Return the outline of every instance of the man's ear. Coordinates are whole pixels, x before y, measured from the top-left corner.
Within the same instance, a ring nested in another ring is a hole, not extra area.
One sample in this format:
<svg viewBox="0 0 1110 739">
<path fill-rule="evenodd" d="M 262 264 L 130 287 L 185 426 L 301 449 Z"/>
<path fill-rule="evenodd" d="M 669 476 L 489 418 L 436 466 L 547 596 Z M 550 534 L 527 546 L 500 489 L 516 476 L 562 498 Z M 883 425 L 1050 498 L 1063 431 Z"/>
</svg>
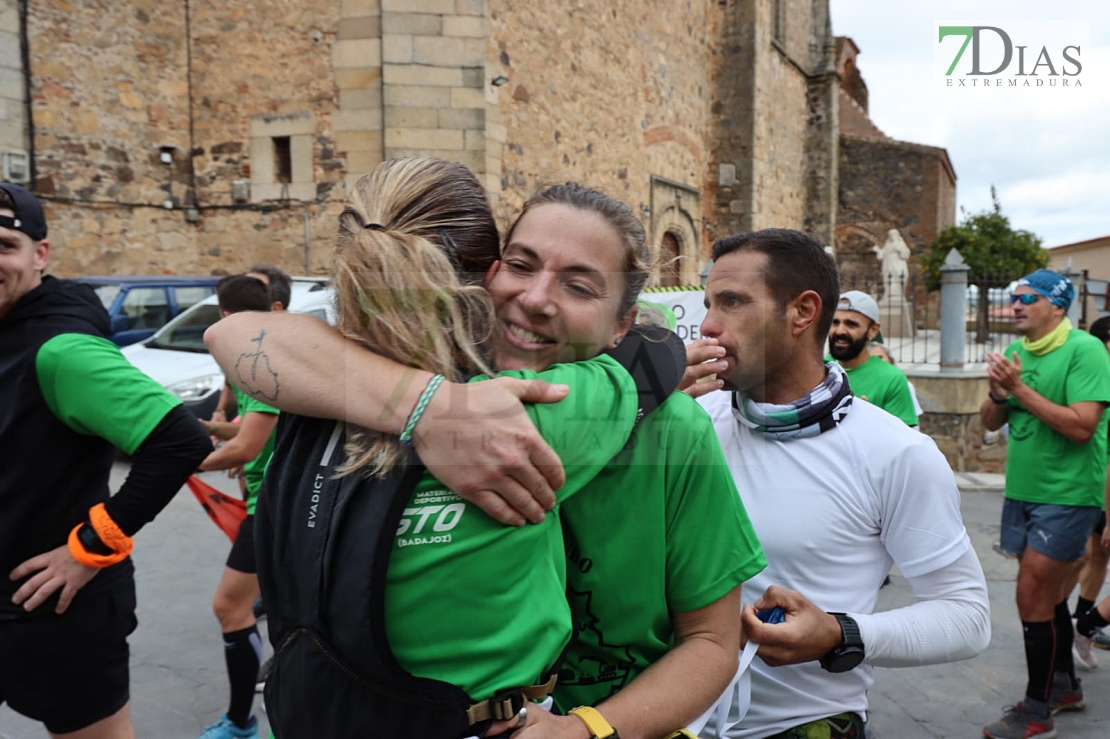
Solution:
<svg viewBox="0 0 1110 739">
<path fill-rule="evenodd" d="M 806 290 L 797 296 L 788 307 L 787 314 L 787 319 L 792 335 L 799 336 L 817 324 L 822 308 L 822 301 L 817 292 L 812 290 Z"/>
<path fill-rule="evenodd" d="M 498 272 L 502 263 L 500 259 L 491 264 L 484 278 L 484 286 L 488 288 L 489 284 Z"/>
<path fill-rule="evenodd" d="M 634 305 L 622 319 L 617 323 L 616 330 L 611 340 L 605 347 L 611 349 L 619 345 L 634 324 L 640 307 Z"/>
<path fill-rule="evenodd" d="M 49 261 L 49 254 L 50 248 L 48 240 L 41 240 L 34 245 L 34 269 L 41 273 L 46 267 Z"/>
<path fill-rule="evenodd" d="M 877 336 L 881 329 L 881 323 L 873 321 L 870 326 L 868 330 L 868 340 L 871 341 Z"/>
</svg>

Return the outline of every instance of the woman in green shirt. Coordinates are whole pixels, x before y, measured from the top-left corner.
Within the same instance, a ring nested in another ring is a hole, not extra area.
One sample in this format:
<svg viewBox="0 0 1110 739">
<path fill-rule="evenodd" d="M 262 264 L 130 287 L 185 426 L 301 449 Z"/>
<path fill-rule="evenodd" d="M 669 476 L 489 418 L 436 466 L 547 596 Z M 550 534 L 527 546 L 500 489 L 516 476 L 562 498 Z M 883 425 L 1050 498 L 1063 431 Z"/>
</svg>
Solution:
<svg viewBox="0 0 1110 739">
<path fill-rule="evenodd" d="M 584 507 L 575 539 L 580 547 L 606 541 L 596 567 L 579 557 L 573 565 L 579 573 L 604 572 L 607 579 L 572 606 L 580 625 L 588 617 L 592 628 L 591 653 L 576 661 L 578 694 L 600 703 L 603 716 L 628 735 L 667 732 L 695 718 L 720 692 L 736 668 L 739 584 L 765 565 L 705 414 L 676 394 L 657 411 L 660 420 L 628 446 L 639 448 L 618 462 L 604 487 L 587 494 L 616 506 L 619 518 L 591 523 Z M 648 275 L 644 232 L 630 209 L 600 193 L 572 184 L 550 187 L 531 200 L 510 231 L 501 258 L 490 267 L 485 283 L 496 307 L 492 331 L 497 367 L 527 373 L 564 361 L 596 366 L 601 373 L 581 384 L 573 381 L 575 365 L 556 365 L 553 380 L 572 379 L 571 397 L 561 405 L 532 407 L 528 413 L 563 458 L 568 484 L 559 492 L 562 499 L 608 463 L 629 437 L 620 403 L 599 409 L 597 387 L 609 384 L 618 396 L 630 392 L 618 372 L 610 374 L 595 354 L 617 344 L 632 324 L 635 300 Z M 541 630 L 562 633 L 561 607 L 533 591 L 515 591 L 495 603 L 468 590 L 486 574 L 459 561 L 472 554 L 483 567 L 516 569 L 551 591 L 562 575 L 562 551 L 525 541 L 560 531 L 552 516 L 522 531 L 503 528 L 480 516 L 466 518 L 514 548 L 456 547 L 453 513 L 461 503 L 446 487 L 427 481 L 416 492 L 399 530 L 390 562 L 386 606 L 390 645 L 403 666 L 417 674 L 455 682 L 476 697 L 510 686 L 489 682 L 528 656 L 531 676 L 558 655 L 527 647 L 524 633 L 540 628 L 537 611 L 550 623 Z M 334 361 L 347 347 L 324 327 L 265 321 L 253 315 L 246 333 L 266 332 L 270 364 L 283 375 L 280 408 L 323 415 L 357 415 L 319 404 L 319 386 L 341 388 L 335 395 L 351 398 L 349 370 L 374 379 L 368 394 L 381 390 L 390 370 L 368 359 L 373 368 L 353 366 L 375 355 L 360 353 Z M 389 219 L 367 211 L 359 215 L 358 238 L 375 241 L 365 252 L 374 256 L 394 228 Z M 208 336 L 214 355 L 230 369 L 246 335 L 231 325 Z M 580 717 L 550 717 L 537 710 L 527 714 L 528 727 L 549 736 L 584 730 Z M 423 460 L 438 434 L 437 414 L 428 413 L 416 428 L 416 447 Z M 384 407 L 358 420 L 386 432 L 397 431 Z M 609 654 L 616 669 L 585 675 L 597 652 Z M 505 423 L 505 415 L 488 413 L 474 433 Z M 466 249 L 448 249 L 464 271 L 470 271 Z M 671 601 L 671 588 L 689 575 L 691 584 Z M 439 233 L 438 242 L 458 246 L 456 233 Z M 584 430 L 582 418 L 606 429 L 603 434 Z M 477 637 L 495 622 L 501 627 L 493 638 Z M 396 277 L 411 292 L 406 270 L 396 269 Z M 687 687 L 680 698 L 671 689 L 677 679 Z M 643 606 L 635 607 L 639 587 L 646 588 Z M 427 536 L 434 519 L 444 531 Z M 390 273 L 379 266 L 357 275 Z M 377 295 L 382 285 L 371 285 L 362 292 Z M 371 326 L 364 316 L 347 325 Z M 484 623 L 477 632 L 459 622 Z M 305 358 L 317 363 L 301 375 Z M 465 352 L 465 341 L 446 352 Z M 431 373 L 415 373 L 421 386 Z"/>
</svg>

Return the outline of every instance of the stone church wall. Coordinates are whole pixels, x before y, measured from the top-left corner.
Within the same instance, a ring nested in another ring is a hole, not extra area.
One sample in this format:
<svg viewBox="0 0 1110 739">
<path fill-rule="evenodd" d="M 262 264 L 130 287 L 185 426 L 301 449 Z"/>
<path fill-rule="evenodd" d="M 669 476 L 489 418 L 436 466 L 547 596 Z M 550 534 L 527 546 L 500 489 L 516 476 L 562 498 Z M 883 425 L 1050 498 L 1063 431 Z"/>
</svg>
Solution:
<svg viewBox="0 0 1110 739">
<path fill-rule="evenodd" d="M 627 201 L 644 220 L 654 243 L 671 233 L 681 246 L 683 281 L 695 281 L 712 239 L 762 226 L 806 227 L 813 219 L 806 180 L 817 162 L 836 181 L 831 164 L 816 156 L 809 123 L 815 106 L 808 76 L 826 34 L 827 0 L 692 0 L 676 3 L 631 0 L 618 4 L 560 0 L 257 0 L 253 3 L 146 0 L 105 4 L 82 0 L 33 3 L 29 27 L 38 191 L 49 209 L 55 274 L 234 272 L 255 261 L 274 261 L 294 273 L 326 271 L 346 177 L 366 171 L 386 156 L 453 152 L 482 175 L 502 226 L 540 182 L 574 177 Z M 306 266 L 306 213 L 311 257 Z M 484 42 L 484 60 L 472 54 Z"/>
</svg>

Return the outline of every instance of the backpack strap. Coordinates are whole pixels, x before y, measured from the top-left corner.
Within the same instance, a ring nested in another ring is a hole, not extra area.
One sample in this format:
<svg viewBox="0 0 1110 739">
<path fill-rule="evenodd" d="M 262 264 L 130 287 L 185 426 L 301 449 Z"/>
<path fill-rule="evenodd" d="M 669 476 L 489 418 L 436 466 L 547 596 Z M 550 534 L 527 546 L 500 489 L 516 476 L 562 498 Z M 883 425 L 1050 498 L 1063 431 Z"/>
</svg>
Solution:
<svg viewBox="0 0 1110 739">
<path fill-rule="evenodd" d="M 558 677 L 554 673 L 546 683 L 502 692 L 490 698 L 471 705 L 466 712 L 468 722 L 472 726 L 483 721 L 498 721 L 507 720 L 517 715 L 522 707 L 529 702 L 535 702 L 545 700 L 554 690 Z"/>
<path fill-rule="evenodd" d="M 675 391 L 686 369 L 686 353 L 684 344 L 677 334 L 664 328 L 651 326 L 634 326 L 617 347 L 606 352 L 626 369 L 632 377 L 638 390 L 640 403 L 640 419 L 657 408 Z"/>
</svg>

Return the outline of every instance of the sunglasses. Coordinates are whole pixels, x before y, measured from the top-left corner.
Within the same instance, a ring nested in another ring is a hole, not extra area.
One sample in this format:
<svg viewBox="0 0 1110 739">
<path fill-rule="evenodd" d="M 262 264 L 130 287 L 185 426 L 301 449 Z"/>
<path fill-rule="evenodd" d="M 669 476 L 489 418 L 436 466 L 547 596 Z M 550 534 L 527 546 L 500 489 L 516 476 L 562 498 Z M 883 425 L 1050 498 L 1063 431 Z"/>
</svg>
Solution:
<svg viewBox="0 0 1110 739">
<path fill-rule="evenodd" d="M 1010 297 L 1011 304 L 1020 303 L 1027 306 L 1036 303 L 1041 297 L 1040 295 L 1032 293 L 1028 293 L 1024 294 L 1012 294 Z"/>
</svg>

